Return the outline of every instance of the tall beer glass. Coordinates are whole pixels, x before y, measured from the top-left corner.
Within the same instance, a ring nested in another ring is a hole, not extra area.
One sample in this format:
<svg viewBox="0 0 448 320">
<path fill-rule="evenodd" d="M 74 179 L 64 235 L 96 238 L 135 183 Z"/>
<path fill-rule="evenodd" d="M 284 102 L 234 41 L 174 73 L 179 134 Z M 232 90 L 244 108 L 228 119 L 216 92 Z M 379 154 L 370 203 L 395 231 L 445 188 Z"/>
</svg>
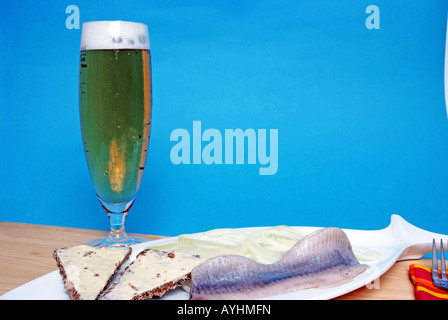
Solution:
<svg viewBox="0 0 448 320">
<path fill-rule="evenodd" d="M 111 229 L 108 237 L 94 240 L 87 243 L 94 246 L 129 245 L 149 240 L 145 238 L 127 236 L 124 227 L 127 214 L 134 201 L 141 182 L 146 160 L 150 135 L 152 99 L 151 94 L 151 75 L 149 39 L 147 26 L 141 23 L 118 21 L 96 21 L 83 23 L 81 43 L 79 87 L 80 117 L 83 144 L 88 167 L 99 200 L 109 217 Z"/>
</svg>

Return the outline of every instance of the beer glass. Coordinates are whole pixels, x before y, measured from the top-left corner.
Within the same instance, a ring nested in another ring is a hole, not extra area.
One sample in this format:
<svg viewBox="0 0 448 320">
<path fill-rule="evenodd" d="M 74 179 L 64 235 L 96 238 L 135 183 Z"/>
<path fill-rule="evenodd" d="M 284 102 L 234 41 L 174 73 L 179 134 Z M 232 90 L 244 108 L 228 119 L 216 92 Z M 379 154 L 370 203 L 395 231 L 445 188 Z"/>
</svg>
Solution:
<svg viewBox="0 0 448 320">
<path fill-rule="evenodd" d="M 126 217 L 137 195 L 146 161 L 150 134 L 152 105 L 150 51 L 147 25 L 141 23 L 120 21 L 94 21 L 84 23 L 82 27 L 79 84 L 79 106 L 82 137 L 86 159 L 91 178 L 99 200 L 110 220 L 110 232 L 107 237 L 90 241 L 86 244 L 94 246 L 117 246 L 130 245 L 149 240 L 141 237 L 131 237 L 126 234 L 124 227 Z"/>
</svg>

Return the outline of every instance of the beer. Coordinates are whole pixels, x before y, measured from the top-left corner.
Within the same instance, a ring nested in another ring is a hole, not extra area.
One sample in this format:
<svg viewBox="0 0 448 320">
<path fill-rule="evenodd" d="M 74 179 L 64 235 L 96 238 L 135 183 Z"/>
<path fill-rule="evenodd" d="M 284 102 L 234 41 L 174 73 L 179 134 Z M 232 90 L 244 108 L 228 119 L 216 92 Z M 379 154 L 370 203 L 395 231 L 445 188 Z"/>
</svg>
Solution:
<svg viewBox="0 0 448 320">
<path fill-rule="evenodd" d="M 79 91 L 81 128 L 85 154 L 88 166 L 98 197 L 109 204 L 121 204 L 126 203 L 134 199 L 138 191 L 145 165 L 149 142 L 151 121 L 151 81 L 150 50 L 144 46 L 134 46 L 137 41 L 144 42 L 141 35 L 136 34 L 134 38 L 124 36 L 116 37 L 112 36 L 108 39 L 111 49 L 107 45 L 92 46 L 88 38 L 81 44 Z"/>
</svg>

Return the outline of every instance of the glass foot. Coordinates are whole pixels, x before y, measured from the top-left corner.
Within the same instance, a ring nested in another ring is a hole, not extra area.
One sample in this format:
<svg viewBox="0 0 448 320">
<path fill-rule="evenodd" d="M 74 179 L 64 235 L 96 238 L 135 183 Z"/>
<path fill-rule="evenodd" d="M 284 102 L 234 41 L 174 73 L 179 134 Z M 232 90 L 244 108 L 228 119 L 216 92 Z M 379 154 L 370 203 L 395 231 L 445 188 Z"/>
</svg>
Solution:
<svg viewBox="0 0 448 320">
<path fill-rule="evenodd" d="M 150 241 L 150 239 L 142 237 L 136 236 L 128 236 L 122 241 L 112 241 L 109 237 L 105 237 L 92 240 L 89 241 L 84 244 L 95 247 L 101 247 L 122 246 L 129 246 L 141 243 Z"/>
</svg>

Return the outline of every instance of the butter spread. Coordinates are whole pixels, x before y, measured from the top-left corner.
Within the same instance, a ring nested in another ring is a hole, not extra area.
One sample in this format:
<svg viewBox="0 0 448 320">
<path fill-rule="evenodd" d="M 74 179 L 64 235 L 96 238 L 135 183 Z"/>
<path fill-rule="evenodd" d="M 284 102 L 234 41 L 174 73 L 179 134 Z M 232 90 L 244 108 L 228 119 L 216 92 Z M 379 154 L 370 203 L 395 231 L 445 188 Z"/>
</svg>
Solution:
<svg viewBox="0 0 448 320">
<path fill-rule="evenodd" d="M 197 255 L 186 254 L 179 252 L 174 253 L 148 249 L 143 251 L 137 256 L 136 260 L 132 262 L 120 276 L 98 299 L 117 300 L 129 300 L 138 295 L 155 290 L 169 283 L 173 283 L 173 286 L 179 285 L 178 281 L 186 278 L 191 273 L 192 269 L 201 263 L 205 260 Z"/>
<path fill-rule="evenodd" d="M 61 248 L 56 250 L 57 255 L 66 275 L 66 286 L 70 286 L 77 291 L 81 300 L 95 300 L 105 287 L 111 276 L 115 274 L 116 270 L 127 256 L 131 249 L 127 247 L 93 247 L 84 245 L 67 248 Z"/>
</svg>

